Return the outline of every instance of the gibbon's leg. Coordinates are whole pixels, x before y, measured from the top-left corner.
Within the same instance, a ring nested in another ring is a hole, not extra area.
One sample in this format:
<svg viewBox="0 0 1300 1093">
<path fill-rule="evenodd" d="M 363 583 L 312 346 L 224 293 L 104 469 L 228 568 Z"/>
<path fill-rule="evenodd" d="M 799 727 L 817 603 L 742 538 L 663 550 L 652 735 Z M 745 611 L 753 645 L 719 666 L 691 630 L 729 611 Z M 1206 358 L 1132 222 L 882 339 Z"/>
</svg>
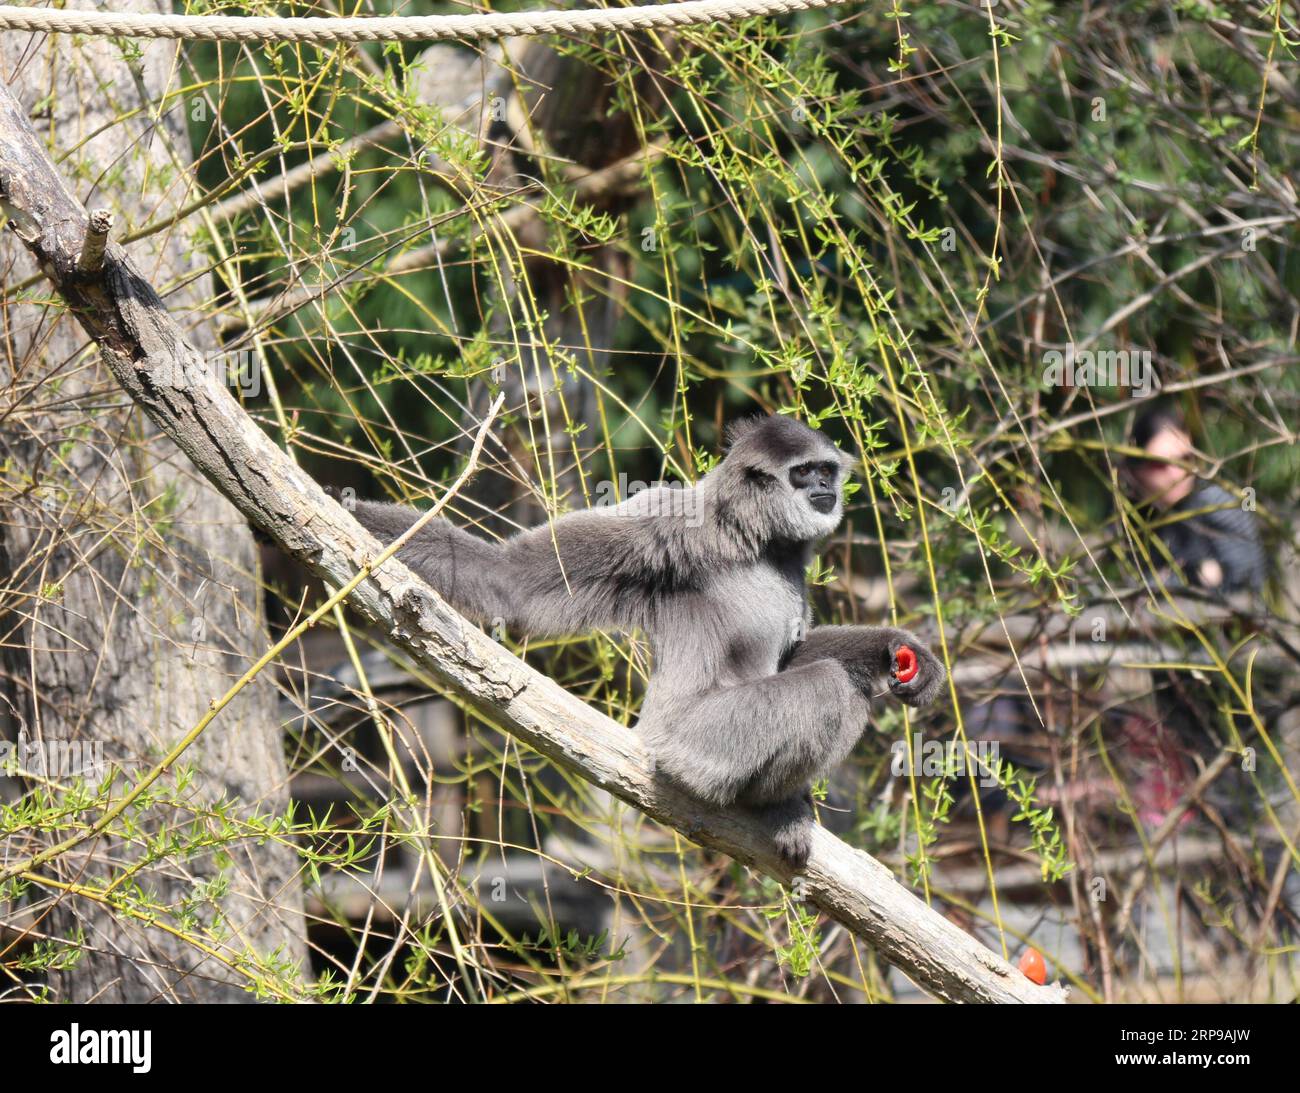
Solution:
<svg viewBox="0 0 1300 1093">
<path fill-rule="evenodd" d="M 706 799 L 725 805 L 739 800 L 758 805 L 779 803 L 804 791 L 812 779 L 827 773 L 847 756 L 869 721 L 871 696 L 888 693 L 913 706 L 932 700 L 945 679 L 943 667 L 920 641 L 904 630 L 870 627 L 826 627 L 813 630 L 783 671 L 756 680 L 702 692 L 656 695 L 638 725 L 661 771 Z M 659 687 L 671 688 L 671 680 L 660 679 Z"/>
<path fill-rule="evenodd" d="M 758 806 L 751 809 L 769 830 L 781 856 L 790 866 L 797 870 L 802 869 L 809 856 L 815 816 L 810 791 L 805 792 L 777 803 Z"/>
<path fill-rule="evenodd" d="M 725 806 L 740 803 L 753 807 L 779 805 L 806 792 L 812 780 L 835 766 L 848 754 L 869 722 L 869 700 L 839 663 L 826 659 L 750 682 L 703 692 L 655 698 L 638 725 L 659 772 L 704 799 Z"/>
<path fill-rule="evenodd" d="M 803 869 L 811 846 L 813 815 L 809 793 L 810 783 L 847 757 L 869 722 L 869 700 L 837 661 L 825 659 L 748 683 L 681 698 L 645 715 L 639 723 L 658 772 L 704 799 L 728 807 L 740 807 L 754 814 L 769 832 L 784 862 L 796 872 Z"/>
</svg>

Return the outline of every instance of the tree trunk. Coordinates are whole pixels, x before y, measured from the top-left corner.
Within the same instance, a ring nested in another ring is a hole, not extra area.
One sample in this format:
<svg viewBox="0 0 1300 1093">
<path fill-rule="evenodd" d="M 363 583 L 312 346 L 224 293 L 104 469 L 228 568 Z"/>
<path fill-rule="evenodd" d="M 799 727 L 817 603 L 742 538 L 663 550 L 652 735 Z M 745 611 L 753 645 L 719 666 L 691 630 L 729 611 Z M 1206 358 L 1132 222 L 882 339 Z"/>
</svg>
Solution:
<svg viewBox="0 0 1300 1093">
<path fill-rule="evenodd" d="M 0 322 L 0 444 L 7 466 L 0 488 L 5 701 L 12 734 L 30 745 L 57 742 L 103 745 L 103 758 L 120 772 L 115 794 L 145 771 L 200 719 L 266 646 L 255 549 L 246 522 L 122 393 L 84 332 L 61 304 L 47 304 L 43 277 L 25 302 L 16 302 L 13 287 L 39 272 L 23 246 L 8 233 L 0 246 L 0 277 L 9 288 Z M 0 35 L 0 76 L 31 117 L 87 208 L 111 208 L 119 231 L 170 215 L 191 198 L 185 99 L 174 99 L 162 118 L 154 112 L 174 73 L 175 45 L 151 42 L 130 62 L 113 40 Z M 162 918 L 239 965 L 248 952 L 305 964 L 302 910 L 292 850 L 280 842 L 239 839 L 217 851 L 181 849 L 133 877 L 147 899 L 168 908 Z M 187 941 L 87 897 L 64 892 L 40 926 L 50 936 L 81 939 L 82 955 L 74 967 L 50 974 L 59 1001 L 246 1001 L 251 979 Z M 171 831 L 183 845 L 220 835 L 225 822 L 204 814 L 205 807 L 225 797 L 235 818 L 284 813 L 287 781 L 272 683 L 258 679 L 221 714 L 185 758 L 196 770 L 188 789 L 148 808 L 138 822 L 145 832 Z M 192 246 L 189 222 L 132 247 L 179 316 L 197 316 L 212 287 Z M 54 880 L 100 888 L 141 856 L 142 837 L 92 841 L 43 867 Z M 188 331 L 192 345 L 216 359 L 214 327 L 201 320 Z M 12 839 L 7 858 L 37 849 Z M 118 7 L 160 11 L 171 6 L 119 2 Z M 77 771 L 48 772 L 65 785 Z M 194 920 L 169 917 L 192 908 Z"/>
</svg>

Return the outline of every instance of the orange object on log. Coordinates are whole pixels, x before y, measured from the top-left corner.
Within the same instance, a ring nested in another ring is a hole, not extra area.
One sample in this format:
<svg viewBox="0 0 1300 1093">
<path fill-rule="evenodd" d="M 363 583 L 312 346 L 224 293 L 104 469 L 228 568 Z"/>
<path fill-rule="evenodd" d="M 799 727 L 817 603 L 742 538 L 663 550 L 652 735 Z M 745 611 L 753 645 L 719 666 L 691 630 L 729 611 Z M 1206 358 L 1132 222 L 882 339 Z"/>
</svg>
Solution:
<svg viewBox="0 0 1300 1093">
<path fill-rule="evenodd" d="M 1041 953 L 1033 948 L 1027 948 L 1021 955 L 1018 964 L 1019 969 L 1028 979 L 1039 985 L 1045 985 L 1047 977 L 1047 972 L 1044 959 Z"/>
</svg>

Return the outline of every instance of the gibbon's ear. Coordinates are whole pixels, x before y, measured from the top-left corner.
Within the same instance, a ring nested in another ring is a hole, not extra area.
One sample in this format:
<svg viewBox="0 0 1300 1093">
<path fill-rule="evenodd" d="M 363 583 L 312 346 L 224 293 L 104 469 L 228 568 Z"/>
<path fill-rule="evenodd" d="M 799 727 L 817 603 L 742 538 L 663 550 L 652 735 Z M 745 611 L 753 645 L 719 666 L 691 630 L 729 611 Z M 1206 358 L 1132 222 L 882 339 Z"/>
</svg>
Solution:
<svg viewBox="0 0 1300 1093">
<path fill-rule="evenodd" d="M 773 486 L 777 480 L 775 476 L 756 466 L 745 466 L 743 470 L 745 481 L 749 484 L 762 489 L 767 489 Z"/>
</svg>

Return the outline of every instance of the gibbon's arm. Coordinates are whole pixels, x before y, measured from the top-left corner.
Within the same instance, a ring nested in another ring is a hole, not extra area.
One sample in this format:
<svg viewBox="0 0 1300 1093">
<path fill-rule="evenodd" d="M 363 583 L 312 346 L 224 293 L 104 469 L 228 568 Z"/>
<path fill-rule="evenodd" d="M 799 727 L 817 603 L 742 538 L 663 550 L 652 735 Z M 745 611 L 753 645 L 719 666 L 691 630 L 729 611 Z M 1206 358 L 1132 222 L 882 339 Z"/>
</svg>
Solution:
<svg viewBox="0 0 1300 1093">
<path fill-rule="evenodd" d="M 919 639 L 906 630 L 888 627 L 850 626 L 824 626 L 814 628 L 791 656 L 787 669 L 827 660 L 838 662 L 862 692 L 868 695 L 890 695 L 909 705 L 923 708 L 937 696 L 946 678 L 944 666 Z"/>
<path fill-rule="evenodd" d="M 663 555 L 647 550 L 639 519 L 609 509 L 574 512 L 500 542 L 488 541 L 435 517 L 398 552 L 397 558 L 430 583 L 457 610 L 483 625 L 499 624 L 537 636 L 564 636 L 596 628 L 641 626 L 649 589 L 671 577 L 663 571 Z M 407 506 L 357 500 L 351 510 L 356 519 L 384 543 L 392 542 L 421 515 Z"/>
<path fill-rule="evenodd" d="M 723 806 L 738 802 L 759 806 L 776 804 L 805 794 L 811 782 L 847 757 L 869 722 L 870 701 L 839 663 L 827 659 L 786 670 L 754 681 L 664 700 L 643 716 L 638 726 L 656 760 L 656 769 L 703 798 Z"/>
<path fill-rule="evenodd" d="M 775 675 L 698 694 L 683 694 L 659 700 L 639 723 L 662 771 L 700 795 L 718 803 L 776 804 L 803 793 L 811 781 L 827 773 L 846 758 L 868 724 L 872 696 L 888 693 L 909 705 L 924 706 L 936 696 L 945 678 L 944 668 L 923 643 L 907 631 L 882 627 L 834 626 L 814 629 L 796 650 L 787 667 Z"/>
</svg>

